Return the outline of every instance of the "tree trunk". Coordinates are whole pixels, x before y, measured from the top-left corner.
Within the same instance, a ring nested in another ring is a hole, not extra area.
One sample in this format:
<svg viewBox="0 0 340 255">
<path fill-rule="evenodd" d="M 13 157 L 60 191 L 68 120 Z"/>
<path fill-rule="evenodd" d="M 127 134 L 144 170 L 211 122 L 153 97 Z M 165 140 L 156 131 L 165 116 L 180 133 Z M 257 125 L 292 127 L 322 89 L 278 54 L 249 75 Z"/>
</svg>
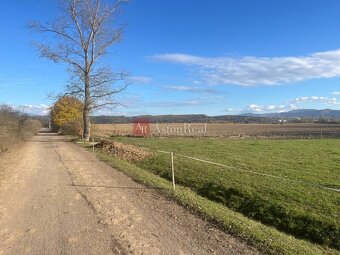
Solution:
<svg viewBox="0 0 340 255">
<path fill-rule="evenodd" d="M 90 97 L 91 99 L 90 92 L 90 88 L 89 90 L 90 84 L 90 80 L 88 72 L 86 75 L 85 73 L 85 97 L 83 113 L 83 120 L 84 124 L 83 133 L 83 138 L 85 141 L 89 141 L 90 139 L 91 131 L 90 112 Z"/>
<path fill-rule="evenodd" d="M 84 108 L 83 115 L 84 127 L 83 132 L 83 136 L 84 140 L 88 142 L 90 140 L 91 128 L 90 117 L 90 113 L 89 111 L 85 109 L 85 106 Z"/>
</svg>

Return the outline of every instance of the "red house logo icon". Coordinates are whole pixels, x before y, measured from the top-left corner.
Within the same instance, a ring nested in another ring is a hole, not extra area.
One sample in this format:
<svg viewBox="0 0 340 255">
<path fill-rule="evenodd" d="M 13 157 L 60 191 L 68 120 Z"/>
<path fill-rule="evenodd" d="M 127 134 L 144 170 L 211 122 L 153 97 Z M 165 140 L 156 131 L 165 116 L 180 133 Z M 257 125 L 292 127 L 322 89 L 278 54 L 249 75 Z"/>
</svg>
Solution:
<svg viewBox="0 0 340 255">
<path fill-rule="evenodd" d="M 133 123 L 133 135 L 136 136 L 143 136 L 145 137 L 150 135 L 150 124 L 149 120 L 145 119 L 135 119 Z"/>
</svg>

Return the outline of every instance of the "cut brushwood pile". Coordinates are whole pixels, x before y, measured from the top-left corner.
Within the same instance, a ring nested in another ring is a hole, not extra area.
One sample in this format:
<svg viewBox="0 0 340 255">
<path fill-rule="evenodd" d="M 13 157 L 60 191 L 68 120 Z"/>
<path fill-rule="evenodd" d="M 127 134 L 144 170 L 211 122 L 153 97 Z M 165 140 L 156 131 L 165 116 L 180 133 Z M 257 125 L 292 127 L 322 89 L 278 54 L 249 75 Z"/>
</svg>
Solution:
<svg viewBox="0 0 340 255">
<path fill-rule="evenodd" d="M 98 143 L 95 147 L 108 154 L 117 156 L 118 157 L 124 160 L 131 161 L 139 161 L 147 158 L 153 155 L 153 153 L 149 150 L 145 148 L 138 147 L 131 145 L 124 144 L 119 142 L 104 140 L 103 140 Z"/>
</svg>

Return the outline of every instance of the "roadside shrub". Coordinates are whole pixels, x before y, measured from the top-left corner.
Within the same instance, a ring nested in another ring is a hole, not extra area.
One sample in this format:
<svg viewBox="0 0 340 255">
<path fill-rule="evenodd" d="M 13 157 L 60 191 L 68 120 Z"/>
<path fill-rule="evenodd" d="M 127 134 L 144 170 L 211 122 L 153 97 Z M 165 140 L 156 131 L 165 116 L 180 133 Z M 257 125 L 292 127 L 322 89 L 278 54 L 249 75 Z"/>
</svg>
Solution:
<svg viewBox="0 0 340 255">
<path fill-rule="evenodd" d="M 58 131 L 64 134 L 73 135 L 81 135 L 82 130 L 83 112 L 82 113 L 83 107 L 83 103 L 79 99 L 69 96 L 63 96 L 58 99 L 51 108 L 50 115 L 52 123 L 52 128 L 56 131 Z"/>
<path fill-rule="evenodd" d="M 20 126 L 20 132 L 22 140 L 25 141 L 29 140 L 33 135 L 37 135 L 38 134 L 40 129 L 41 129 L 41 123 L 37 120 L 31 119 L 27 119 L 23 121 Z"/>
<path fill-rule="evenodd" d="M 19 137 L 14 136 L 10 136 L 6 137 L 0 136 L 0 153 L 8 151 L 14 145 L 20 142 L 20 141 Z"/>
<path fill-rule="evenodd" d="M 25 116 L 21 115 L 10 107 L 5 105 L 0 105 L 0 153 L 7 151 L 16 144 L 29 139 L 34 135 L 38 133 L 41 127 L 40 122 L 37 120 L 32 119 Z"/>
<path fill-rule="evenodd" d="M 280 205 L 260 198 L 250 193 L 233 188 L 229 188 L 218 185 L 214 183 L 207 183 L 197 190 L 200 195 L 212 200 L 220 203 L 234 210 L 243 214 L 248 217 L 259 221 L 265 224 L 273 226 L 280 230 L 293 235 L 322 245 L 326 245 L 340 250 L 340 227 L 330 222 L 324 222 L 310 215 L 301 215 Z"/>
<path fill-rule="evenodd" d="M 63 134 L 70 135 L 74 135 L 81 136 L 82 132 L 82 121 L 80 120 L 74 120 L 76 121 L 72 121 L 64 123 L 60 128 L 60 132 Z"/>
</svg>

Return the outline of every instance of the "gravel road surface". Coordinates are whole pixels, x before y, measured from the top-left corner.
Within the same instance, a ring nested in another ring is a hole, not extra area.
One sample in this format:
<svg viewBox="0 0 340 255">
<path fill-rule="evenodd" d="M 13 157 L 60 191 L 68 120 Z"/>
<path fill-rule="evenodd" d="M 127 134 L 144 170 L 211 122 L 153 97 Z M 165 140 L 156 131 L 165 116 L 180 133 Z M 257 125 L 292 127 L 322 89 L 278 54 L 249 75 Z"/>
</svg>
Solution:
<svg viewBox="0 0 340 255">
<path fill-rule="evenodd" d="M 149 189 L 135 182 L 120 172 L 101 162 L 92 154 L 79 146 L 65 141 L 65 137 L 50 133 L 41 133 L 29 142 L 25 143 L 22 147 L 0 156 L 0 254 L 79 254 L 84 255 L 97 254 L 209 254 L 259 254 L 255 249 L 235 238 L 224 233 L 170 200 L 159 195 L 156 190 Z"/>
</svg>

